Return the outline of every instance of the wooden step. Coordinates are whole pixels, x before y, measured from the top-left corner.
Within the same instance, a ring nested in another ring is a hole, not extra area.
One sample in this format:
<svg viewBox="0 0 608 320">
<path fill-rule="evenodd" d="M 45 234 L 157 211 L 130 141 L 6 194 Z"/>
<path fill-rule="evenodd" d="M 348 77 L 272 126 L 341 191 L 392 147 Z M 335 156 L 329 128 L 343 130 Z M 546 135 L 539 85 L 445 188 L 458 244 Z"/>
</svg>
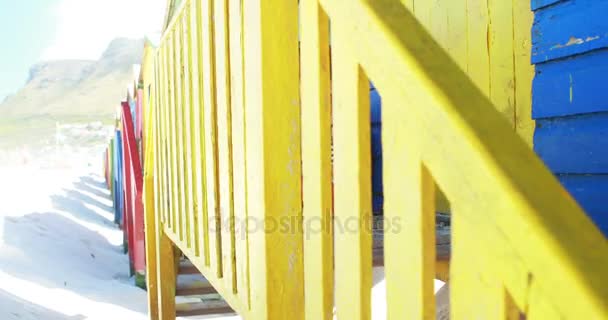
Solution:
<svg viewBox="0 0 608 320">
<path fill-rule="evenodd" d="M 176 304 L 176 317 L 187 317 L 207 315 L 230 314 L 235 314 L 234 310 L 223 301 L 217 300 L 212 301 L 206 301 L 198 302 L 182 303 Z"/>
<path fill-rule="evenodd" d="M 208 280 L 201 275 L 196 276 L 194 275 L 188 275 L 184 276 L 182 275 L 177 278 L 176 292 L 176 296 L 192 296 L 199 295 L 216 294 L 217 292 Z"/>
<path fill-rule="evenodd" d="M 188 260 L 181 260 L 179 264 L 178 273 L 180 275 L 196 274 L 200 274 L 200 271 Z"/>
</svg>

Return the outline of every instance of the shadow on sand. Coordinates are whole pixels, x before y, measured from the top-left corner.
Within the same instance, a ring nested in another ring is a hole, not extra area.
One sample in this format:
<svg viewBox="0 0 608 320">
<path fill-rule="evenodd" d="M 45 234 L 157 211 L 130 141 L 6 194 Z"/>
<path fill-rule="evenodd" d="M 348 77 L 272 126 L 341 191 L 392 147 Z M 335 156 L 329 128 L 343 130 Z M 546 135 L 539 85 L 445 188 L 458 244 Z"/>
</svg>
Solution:
<svg viewBox="0 0 608 320">
<path fill-rule="evenodd" d="M 133 297 L 134 290 L 142 290 L 124 282 L 130 281 L 128 260 L 122 253 L 122 245 L 110 243 L 100 232 L 115 233 L 117 227 L 111 220 L 113 216 L 112 207 L 107 205 L 80 191 L 84 190 L 88 193 L 100 195 L 109 200 L 109 193 L 104 194 L 100 189 L 97 194 L 88 189 L 98 189 L 101 184 L 88 177 L 82 177 L 70 190 L 64 190 L 65 194 L 55 194 L 50 197 L 57 212 L 36 212 L 18 217 L 6 217 L 4 225 L 4 243 L 26 255 L 2 262 L 2 271 L 17 278 L 26 280 L 51 289 L 58 288 L 68 290 L 90 300 L 119 306 L 136 312 L 145 313 L 145 303 L 134 303 L 125 297 Z M 62 317 L 56 318 L 43 316 L 38 319 L 81 319 Z M 94 206 L 100 210 L 93 210 L 88 206 Z M 89 188 L 81 188 L 84 183 Z M 145 298 L 145 292 L 141 291 L 141 295 Z M 32 266 L 24 269 L 23 265 Z"/>
<path fill-rule="evenodd" d="M 0 289 L 0 319 L 7 320 L 37 320 L 41 319 L 48 320 L 79 320 L 86 319 L 86 317 L 79 315 L 69 316 L 46 308 L 28 301 L 24 300 L 5 291 Z"/>
</svg>

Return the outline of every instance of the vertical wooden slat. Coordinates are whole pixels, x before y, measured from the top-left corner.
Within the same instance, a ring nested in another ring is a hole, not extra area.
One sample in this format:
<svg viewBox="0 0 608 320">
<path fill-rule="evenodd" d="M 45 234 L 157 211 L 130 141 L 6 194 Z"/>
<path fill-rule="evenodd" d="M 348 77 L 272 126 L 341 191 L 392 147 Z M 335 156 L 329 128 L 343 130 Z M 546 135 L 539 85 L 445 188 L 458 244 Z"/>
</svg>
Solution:
<svg viewBox="0 0 608 320">
<path fill-rule="evenodd" d="M 165 223 L 165 210 L 164 206 L 165 192 L 163 167 L 165 162 L 162 152 L 164 134 L 162 126 L 163 120 L 163 115 L 162 111 L 164 106 L 164 96 L 163 92 L 164 88 L 162 71 L 163 67 L 163 49 L 162 42 L 157 51 L 156 67 L 157 99 L 157 103 L 155 123 L 156 129 L 156 142 L 155 147 L 156 151 L 155 174 L 158 182 L 157 189 L 155 190 L 158 208 L 156 218 L 158 224 Z"/>
<path fill-rule="evenodd" d="M 246 183 L 246 175 L 245 120 L 244 89 L 243 67 L 244 69 L 243 25 L 242 0 L 229 0 L 229 36 L 230 58 L 231 110 L 233 178 L 233 191 L 235 247 L 235 262 L 237 291 L 241 300 L 249 308 L 249 256 L 246 231 L 247 213 L 246 194 L 247 190 Z"/>
<path fill-rule="evenodd" d="M 421 24 L 431 33 L 432 27 L 431 22 L 431 18 L 433 14 L 432 9 L 433 11 L 433 5 L 436 1 L 414 0 L 413 2 L 413 6 L 408 8 L 413 9 L 416 17 Z"/>
<path fill-rule="evenodd" d="M 191 182 L 192 186 L 193 205 L 192 226 L 194 243 L 193 244 L 195 255 L 204 259 L 205 253 L 204 242 L 203 238 L 206 231 L 204 227 L 207 222 L 203 220 L 203 194 L 205 191 L 202 185 L 201 122 L 200 111 L 201 113 L 200 94 L 199 67 L 198 51 L 199 35 L 197 24 L 197 0 L 190 0 L 188 11 L 188 20 L 189 32 L 187 33 L 189 45 L 188 55 L 190 96 L 190 115 L 189 119 L 190 131 L 191 153 L 190 162 L 192 170 L 192 178 Z"/>
<path fill-rule="evenodd" d="M 157 215 L 159 209 L 158 194 L 158 179 L 156 167 L 158 162 L 157 149 L 158 144 L 157 139 L 158 134 L 156 126 L 157 120 L 158 101 L 157 92 L 157 79 L 158 81 L 156 54 L 155 49 L 148 46 L 146 54 L 148 61 L 144 70 L 144 90 L 149 92 L 144 92 L 144 111 L 146 115 L 144 127 L 146 133 L 145 138 L 146 147 L 144 196 L 145 198 L 145 219 L 146 285 L 148 289 L 148 308 L 151 319 L 158 320 L 158 278 L 156 250 L 157 239 L 156 234 Z"/>
<path fill-rule="evenodd" d="M 172 79 L 171 64 L 172 37 L 169 35 L 165 42 L 165 61 L 164 65 L 165 91 L 166 98 L 165 99 L 164 113 L 165 115 L 164 119 L 165 143 L 163 151 L 165 155 L 166 163 L 165 173 L 167 189 L 167 219 L 169 222 L 169 226 L 174 233 L 176 229 L 175 214 L 175 185 L 174 180 L 175 176 L 173 167 L 174 161 L 172 150 L 174 145 L 172 131 L 172 119 L 173 91 L 172 87 L 173 83 Z"/>
<path fill-rule="evenodd" d="M 346 35 L 338 28 L 332 28 L 332 73 L 334 164 L 334 200 L 335 220 L 334 229 L 335 283 L 337 318 L 342 319 L 365 320 L 371 317 L 371 298 L 372 238 L 370 230 L 366 229 L 370 224 L 372 218 L 371 199 L 371 176 L 369 83 L 353 56 L 346 41 Z M 336 22 L 332 19 L 332 26 Z"/>
<path fill-rule="evenodd" d="M 194 197 L 192 151 L 192 137 L 191 132 L 193 125 L 193 119 L 191 109 L 192 105 L 191 86 L 191 80 L 190 49 L 190 34 L 189 8 L 187 5 L 182 13 L 181 22 L 181 40 L 182 46 L 181 51 L 182 55 L 183 93 L 183 121 L 182 121 L 184 140 L 184 181 L 185 187 L 186 209 L 185 215 L 186 219 L 187 245 L 193 252 L 197 243 L 196 236 L 195 210 Z"/>
<path fill-rule="evenodd" d="M 497 110 L 501 112 L 512 125 L 515 129 L 515 104 L 514 53 L 513 40 L 514 42 L 513 25 L 513 1 L 495 0 L 488 0 L 489 18 L 490 22 L 488 41 L 490 60 L 490 98 Z"/>
<path fill-rule="evenodd" d="M 172 226 L 172 230 L 174 234 L 181 236 L 181 221 L 180 216 L 181 210 L 181 206 L 178 175 L 179 175 L 178 160 L 177 120 L 177 79 L 175 64 L 176 58 L 176 33 L 173 29 L 169 40 L 168 59 L 169 60 L 168 69 L 169 82 L 168 83 L 170 99 L 167 112 L 169 116 L 168 122 L 169 126 L 169 133 L 170 137 L 168 149 L 171 159 L 171 169 L 170 173 L 171 181 L 171 214 L 173 222 Z"/>
<path fill-rule="evenodd" d="M 488 96 L 490 95 L 490 72 L 489 49 L 487 44 L 488 40 L 488 30 L 489 26 L 488 9 L 488 0 L 467 0 L 467 20 L 468 32 L 467 50 L 468 58 L 467 63 L 468 74 L 472 81 L 476 84 L 478 88 Z"/>
<path fill-rule="evenodd" d="M 466 0 L 449 0 L 442 2 L 445 7 L 447 21 L 446 24 L 445 46 L 448 52 L 462 70 L 466 72 L 467 68 L 467 21 Z"/>
<path fill-rule="evenodd" d="M 163 48 L 162 69 L 163 97 L 163 103 L 161 111 L 162 117 L 161 128 L 163 133 L 162 138 L 161 152 L 163 159 L 162 173 L 163 179 L 163 198 L 164 218 L 167 223 L 168 221 L 168 227 L 172 228 L 174 223 L 172 219 L 172 200 L 172 179 L 170 174 L 172 169 L 169 151 L 169 113 L 168 113 L 170 98 L 169 90 L 168 65 L 168 46 L 166 40 Z"/>
<path fill-rule="evenodd" d="M 218 158 L 220 206 L 222 246 L 222 258 L 223 274 L 226 286 L 235 290 L 234 243 L 233 224 L 234 226 L 232 180 L 232 156 L 230 94 L 230 70 L 228 32 L 228 4 L 226 0 L 215 0 L 214 8 L 216 64 L 216 89 L 218 140 Z"/>
<path fill-rule="evenodd" d="M 303 277 L 301 215 L 300 112 L 299 91 L 298 26 L 298 0 L 282 1 L 247 0 L 243 2 L 244 24 L 245 72 L 247 170 L 247 199 L 249 222 L 256 225 L 250 226 L 249 242 L 251 255 L 250 259 L 252 319 L 303 319 Z M 283 222 L 289 231 L 281 232 L 277 225 Z M 263 232 L 264 226 L 275 232 Z"/>
<path fill-rule="evenodd" d="M 203 79 L 202 77 L 204 100 L 203 98 L 204 114 L 205 144 L 206 148 L 205 152 L 206 172 L 207 177 L 206 181 L 209 227 L 209 233 L 208 237 L 209 247 L 209 264 L 211 269 L 215 271 L 218 276 L 222 275 L 221 247 L 219 205 L 218 178 L 217 143 L 217 134 L 215 86 L 215 71 L 214 26 L 212 18 L 213 8 L 213 0 L 202 0 L 201 6 L 202 36 L 202 45 L 203 50 L 202 59 Z"/>
<path fill-rule="evenodd" d="M 423 167 L 416 142 L 406 138 L 414 136 L 417 130 L 413 128 L 411 119 L 409 125 L 401 113 L 407 106 L 401 101 L 385 97 L 382 112 L 383 167 L 385 228 L 384 233 L 384 250 L 388 313 L 388 319 L 429 319 L 435 317 L 435 307 L 433 291 L 433 281 L 435 274 L 435 211 L 434 182 L 427 169 Z"/>
<path fill-rule="evenodd" d="M 204 106 L 203 67 L 204 63 L 203 56 L 203 44 L 201 0 L 192 0 L 193 7 L 191 13 L 193 17 L 192 24 L 192 35 L 193 47 L 196 51 L 193 55 L 193 68 L 197 71 L 193 73 L 193 90 L 195 90 L 194 101 L 196 120 L 198 124 L 196 137 L 198 146 L 200 151 L 196 155 L 197 159 L 196 163 L 200 171 L 200 184 L 201 188 L 198 193 L 198 197 L 200 202 L 199 219 L 200 227 L 202 227 L 201 234 L 199 238 L 200 244 L 205 265 L 209 265 L 209 251 L 210 253 L 209 239 L 208 198 L 214 196 L 207 187 L 207 166 L 206 162 L 207 158 L 206 133 L 204 114 Z"/>
<path fill-rule="evenodd" d="M 182 42 L 183 36 L 181 18 L 177 16 L 174 32 L 174 59 L 175 93 L 176 97 L 175 104 L 175 120 L 177 175 L 179 208 L 177 213 L 179 221 L 178 227 L 179 233 L 179 238 L 187 247 L 188 217 L 186 203 L 186 189 L 185 158 L 184 125 L 185 127 L 184 114 L 185 103 L 184 98 L 184 69 L 182 57 L 183 49 Z"/>
<path fill-rule="evenodd" d="M 494 247 L 494 239 L 483 235 L 483 231 L 478 230 L 477 224 L 471 223 L 458 215 L 470 217 L 472 208 L 468 205 L 462 207 L 457 204 L 454 209 L 455 217 L 452 221 L 452 249 L 451 284 L 450 288 L 452 315 L 454 319 L 507 319 L 511 310 L 508 308 L 510 304 L 508 295 L 503 286 L 503 282 L 498 269 L 492 266 L 495 262 L 495 258 L 491 248 Z M 479 238 L 485 239 L 480 243 Z"/>
<path fill-rule="evenodd" d="M 532 147 L 535 124 L 531 114 L 532 104 L 531 98 L 532 86 L 532 80 L 534 76 L 534 65 L 530 64 L 531 56 L 531 45 L 530 32 L 534 19 L 534 15 L 530 8 L 530 1 L 513 1 L 513 8 L 514 60 L 515 74 L 514 78 L 515 84 L 515 102 L 516 114 L 515 125 L 517 133 Z"/>
<path fill-rule="evenodd" d="M 331 134 L 330 70 L 329 43 L 329 19 L 316 0 L 308 0 L 301 3 L 301 52 L 302 140 L 302 167 L 304 231 L 304 273 L 306 320 L 328 320 L 333 318 L 333 268 L 332 211 Z"/>
</svg>

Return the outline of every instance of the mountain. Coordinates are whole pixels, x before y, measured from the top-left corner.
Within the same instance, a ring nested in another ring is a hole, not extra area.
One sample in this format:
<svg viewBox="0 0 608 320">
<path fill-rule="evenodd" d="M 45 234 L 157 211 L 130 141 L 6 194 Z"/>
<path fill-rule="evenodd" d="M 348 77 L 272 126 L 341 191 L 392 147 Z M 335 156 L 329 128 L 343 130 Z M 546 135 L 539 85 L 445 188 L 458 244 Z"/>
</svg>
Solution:
<svg viewBox="0 0 608 320">
<path fill-rule="evenodd" d="M 54 129 L 57 122 L 62 123 L 68 122 L 77 123 L 92 121 L 110 122 L 113 118 L 121 100 L 125 98 L 127 85 L 133 81 L 133 64 L 139 64 L 143 53 L 144 39 L 132 39 L 120 38 L 112 41 L 97 61 L 77 60 L 45 61 L 32 66 L 26 83 L 20 90 L 0 104 L 0 138 L 15 140 L 24 143 L 34 143 L 47 132 Z M 32 134 L 27 133 L 33 130 Z"/>
</svg>

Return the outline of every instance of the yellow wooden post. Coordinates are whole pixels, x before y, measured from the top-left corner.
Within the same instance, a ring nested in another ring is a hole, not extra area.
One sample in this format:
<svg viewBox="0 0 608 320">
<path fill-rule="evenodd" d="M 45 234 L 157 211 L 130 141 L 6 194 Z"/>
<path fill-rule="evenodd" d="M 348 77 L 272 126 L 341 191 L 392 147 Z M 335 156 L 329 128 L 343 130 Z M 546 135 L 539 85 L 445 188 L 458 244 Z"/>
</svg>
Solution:
<svg viewBox="0 0 608 320">
<path fill-rule="evenodd" d="M 247 200 L 249 220 L 250 269 L 252 276 L 250 280 L 253 319 L 303 319 L 303 282 L 301 217 L 300 110 L 299 86 L 298 31 L 298 0 L 279 1 L 247 0 L 243 2 L 244 24 L 246 120 L 247 170 Z"/>
<path fill-rule="evenodd" d="M 235 281 L 235 275 L 234 256 L 235 252 L 234 243 L 233 185 L 232 178 L 232 148 L 231 125 L 230 73 L 228 17 L 228 4 L 226 0 L 214 0 L 215 46 L 215 54 L 216 62 L 215 67 L 216 86 L 218 154 L 219 189 L 219 202 L 221 222 L 222 266 L 222 273 L 226 287 L 236 290 Z"/>
<path fill-rule="evenodd" d="M 329 19 L 321 8 L 317 0 L 301 1 L 301 39 L 302 143 L 302 165 L 304 233 L 304 275 L 306 319 L 313 320 L 328 320 L 333 318 L 333 286 L 332 193 L 331 152 L 331 113 L 330 90 Z"/>
<path fill-rule="evenodd" d="M 197 225 L 195 222 L 193 169 L 192 156 L 192 138 L 191 131 L 193 127 L 192 122 L 191 103 L 192 99 L 191 94 L 191 68 L 189 56 L 190 47 L 189 34 L 190 23 L 189 22 L 189 6 L 184 7 L 180 20 L 181 37 L 180 39 L 181 45 L 182 79 L 183 95 L 182 108 L 183 116 L 181 125 L 184 139 L 183 140 L 183 162 L 184 166 L 182 171 L 185 189 L 184 190 L 186 209 L 184 213 L 186 224 L 186 239 L 187 247 L 194 252 L 195 247 L 197 243 L 196 236 Z"/>
<path fill-rule="evenodd" d="M 405 137 L 415 135 L 419 129 L 412 120 L 402 116 L 403 109 L 410 107 L 408 102 L 384 99 L 382 114 L 383 167 L 385 228 L 384 233 L 384 249 L 388 311 L 388 319 L 429 319 L 435 317 L 435 306 L 433 292 L 433 281 L 435 274 L 435 197 L 434 182 L 428 170 L 423 166 L 420 156 L 420 146 Z"/>
<path fill-rule="evenodd" d="M 342 319 L 366 320 L 371 318 L 372 251 L 372 237 L 370 228 L 372 219 L 371 196 L 371 178 L 369 82 L 353 56 L 347 41 L 347 35 L 339 26 L 340 20 L 331 20 L 332 32 L 332 73 L 334 164 L 334 208 L 335 212 L 334 229 L 335 283 L 337 318 Z"/>
<path fill-rule="evenodd" d="M 156 132 L 155 127 L 157 106 L 156 108 L 155 104 L 157 100 L 156 93 L 156 67 L 155 50 L 149 46 L 146 46 L 144 57 L 143 69 L 144 79 L 144 91 L 143 100 L 145 119 L 144 123 L 145 135 L 145 144 L 144 191 L 144 209 L 146 265 L 146 284 L 148 292 L 148 303 L 150 318 L 154 320 L 158 319 L 158 288 L 156 246 L 156 215 L 158 208 L 157 196 L 155 196 L 155 189 L 158 190 L 158 179 L 155 169 L 155 158 L 157 151 Z"/>
<path fill-rule="evenodd" d="M 534 14 L 530 8 L 531 2 L 526 0 L 513 1 L 514 54 L 515 82 L 515 92 L 516 112 L 515 127 L 517 132 L 526 142 L 529 146 L 533 146 L 533 138 L 535 126 L 535 122 L 532 118 L 531 110 L 532 108 L 532 80 L 534 76 L 534 65 L 531 64 L 531 49 L 532 43 L 530 33 L 533 24 Z"/>
<path fill-rule="evenodd" d="M 489 25 L 487 39 L 490 64 L 490 98 L 495 107 L 499 110 L 512 125 L 515 129 L 515 95 L 514 54 L 513 41 L 514 33 L 513 5 L 515 1 L 489 0 L 487 5 L 490 7 L 489 14 Z"/>
<path fill-rule="evenodd" d="M 205 167 L 207 199 L 209 258 L 209 265 L 218 277 L 222 275 L 221 247 L 219 205 L 218 169 L 217 150 L 217 126 L 215 82 L 214 25 L 212 18 L 213 8 L 213 0 L 201 0 L 201 6 L 199 11 L 201 16 L 202 40 L 201 46 L 203 50 L 202 55 L 202 65 L 203 75 L 202 79 L 203 87 L 203 113 L 205 137 L 204 141 L 205 149 Z"/>
<path fill-rule="evenodd" d="M 195 127 L 195 153 L 197 173 L 196 177 L 197 191 L 197 201 L 198 205 L 197 212 L 200 233 L 199 238 L 199 246 L 203 260 L 205 265 L 209 265 L 209 253 L 210 249 L 208 236 L 209 232 L 208 221 L 208 212 L 207 199 L 211 195 L 207 188 L 206 169 L 207 171 L 206 160 L 205 129 L 203 100 L 203 60 L 202 55 L 203 51 L 202 44 L 201 15 L 201 0 L 191 0 L 191 22 L 192 60 L 192 66 L 193 70 L 192 77 L 193 103 Z"/>
<path fill-rule="evenodd" d="M 233 193 L 234 211 L 235 255 L 236 283 L 237 291 L 245 306 L 249 307 L 249 255 L 246 229 L 247 225 L 247 204 L 246 199 L 247 193 L 246 174 L 245 118 L 244 83 L 243 73 L 244 63 L 242 0 L 229 0 L 229 28 L 230 32 L 229 39 L 230 55 L 231 89 L 230 93 L 231 111 L 233 177 Z"/>
<path fill-rule="evenodd" d="M 167 41 L 168 48 L 167 57 L 167 71 L 168 80 L 167 84 L 168 88 L 169 102 L 167 106 L 167 117 L 168 136 L 169 138 L 167 147 L 170 167 L 169 177 L 171 180 L 171 196 L 170 194 L 171 217 L 172 223 L 171 228 L 173 233 L 179 234 L 181 224 L 179 218 L 180 207 L 178 183 L 177 153 L 176 148 L 177 143 L 176 136 L 176 99 L 175 62 L 175 32 L 172 30 Z"/>
<path fill-rule="evenodd" d="M 191 178 L 193 208 L 192 217 L 193 246 L 194 252 L 197 257 L 204 257 L 205 253 L 203 234 L 208 230 L 204 227 L 206 221 L 203 222 L 203 195 L 205 191 L 202 186 L 201 145 L 201 121 L 200 113 L 202 110 L 200 96 L 199 66 L 198 51 L 199 35 L 196 18 L 197 0 L 190 0 L 189 6 L 187 10 L 187 23 L 189 31 L 187 34 L 188 43 L 187 58 L 189 68 L 187 68 L 189 81 L 188 81 L 190 96 L 189 113 L 190 111 L 189 120 L 190 149 L 191 153 L 189 159 L 192 172 L 192 180 Z"/>
<path fill-rule="evenodd" d="M 174 85 L 176 101 L 174 106 L 175 120 L 175 147 L 176 172 L 178 209 L 176 215 L 178 218 L 178 231 L 179 239 L 187 244 L 188 226 L 188 219 L 186 203 L 186 181 L 185 168 L 184 117 L 183 111 L 184 109 L 184 83 L 183 79 L 184 71 L 182 56 L 183 47 L 182 42 L 183 35 L 182 30 L 181 18 L 177 17 L 176 23 L 174 25 L 173 51 L 174 63 L 172 67 L 174 72 L 175 86 Z"/>
<path fill-rule="evenodd" d="M 176 275 L 176 270 L 175 249 L 173 244 L 167 236 L 163 227 L 161 224 L 157 224 L 158 233 L 157 254 L 158 264 L 159 294 L 158 298 L 159 302 L 159 318 L 162 320 L 175 320 L 176 316 L 175 305 Z"/>
</svg>

